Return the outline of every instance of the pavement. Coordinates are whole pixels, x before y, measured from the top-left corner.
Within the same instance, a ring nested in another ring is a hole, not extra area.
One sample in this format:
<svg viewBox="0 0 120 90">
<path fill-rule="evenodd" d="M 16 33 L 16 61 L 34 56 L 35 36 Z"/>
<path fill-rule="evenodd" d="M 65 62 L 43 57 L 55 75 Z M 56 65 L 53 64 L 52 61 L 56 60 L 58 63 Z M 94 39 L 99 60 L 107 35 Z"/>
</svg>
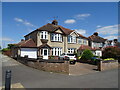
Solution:
<svg viewBox="0 0 120 90">
<path fill-rule="evenodd" d="M 2 86 L 4 86 L 5 82 L 5 71 L 9 69 L 12 70 L 12 85 L 15 84 L 19 85 L 16 87 L 26 88 L 118 88 L 118 69 L 109 70 L 100 72 L 93 73 L 82 75 L 75 76 L 73 75 L 62 74 L 58 73 L 46 72 L 31 68 L 20 63 L 6 56 L 2 55 L 2 57 L 0 59 L 2 62 Z M 22 84 L 22 87 L 21 86 Z"/>
</svg>

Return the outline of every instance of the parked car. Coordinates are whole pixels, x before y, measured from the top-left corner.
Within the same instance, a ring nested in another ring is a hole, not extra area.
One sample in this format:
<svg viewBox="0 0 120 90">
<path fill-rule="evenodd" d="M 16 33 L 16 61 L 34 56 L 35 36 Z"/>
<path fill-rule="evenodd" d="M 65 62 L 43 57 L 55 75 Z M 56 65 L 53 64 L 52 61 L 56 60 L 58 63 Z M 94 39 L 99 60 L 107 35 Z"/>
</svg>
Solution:
<svg viewBox="0 0 120 90">
<path fill-rule="evenodd" d="M 69 60 L 70 62 L 70 64 L 75 64 L 76 60 L 76 58 L 75 54 L 64 53 L 60 55 L 59 58 L 60 59 L 65 60 Z"/>
</svg>

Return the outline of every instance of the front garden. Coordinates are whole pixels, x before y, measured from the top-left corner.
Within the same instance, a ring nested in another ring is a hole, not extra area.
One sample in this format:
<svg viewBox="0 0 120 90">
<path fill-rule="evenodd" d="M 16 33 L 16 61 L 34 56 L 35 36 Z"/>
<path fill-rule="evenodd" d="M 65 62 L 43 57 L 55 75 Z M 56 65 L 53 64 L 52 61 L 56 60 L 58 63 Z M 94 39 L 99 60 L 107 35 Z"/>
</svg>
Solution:
<svg viewBox="0 0 120 90">
<path fill-rule="evenodd" d="M 107 47 L 103 49 L 102 53 L 102 57 L 93 55 L 92 51 L 87 49 L 83 51 L 83 53 L 79 56 L 77 56 L 78 61 L 77 59 L 77 61 L 83 63 L 87 63 L 95 65 L 97 65 L 99 59 L 100 59 L 105 62 L 110 62 L 118 60 L 119 63 L 120 57 L 120 48 L 111 46 L 112 47 Z"/>
</svg>

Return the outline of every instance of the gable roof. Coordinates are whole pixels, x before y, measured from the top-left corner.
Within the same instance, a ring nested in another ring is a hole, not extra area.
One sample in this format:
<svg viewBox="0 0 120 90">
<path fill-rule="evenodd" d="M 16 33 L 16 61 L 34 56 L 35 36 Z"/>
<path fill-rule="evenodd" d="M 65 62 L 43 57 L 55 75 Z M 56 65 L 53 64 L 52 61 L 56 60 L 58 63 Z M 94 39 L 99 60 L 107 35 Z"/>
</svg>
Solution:
<svg viewBox="0 0 120 90">
<path fill-rule="evenodd" d="M 24 37 L 27 36 L 36 31 L 43 31 L 54 32 L 58 29 L 60 28 L 65 35 L 69 35 L 70 33 L 74 31 L 75 30 L 71 30 L 67 28 L 65 28 L 59 25 L 56 25 L 48 23 L 48 24 L 45 25 L 35 30 L 24 36 Z"/>
<path fill-rule="evenodd" d="M 81 37 L 87 39 L 88 39 L 88 38 L 78 33 L 79 37 Z"/>
<path fill-rule="evenodd" d="M 94 35 L 92 35 L 88 37 L 89 39 L 90 40 L 94 42 L 104 42 L 108 39 L 105 39 L 99 36 L 92 34 Z"/>
<path fill-rule="evenodd" d="M 15 45 L 18 47 L 36 47 L 36 45 L 32 39 L 27 39 L 29 40 L 25 40 L 20 42 Z"/>
<path fill-rule="evenodd" d="M 32 33 L 36 31 L 43 31 L 54 32 L 58 29 L 59 29 L 64 33 L 62 34 L 68 35 L 75 31 L 76 30 L 72 30 L 59 25 L 51 24 L 53 23 L 49 23 L 35 30 L 24 36 L 24 37 L 31 34 Z M 88 39 L 88 38 L 78 33 L 77 33 L 79 37 L 81 37 L 87 39 Z M 54 20 L 53 19 L 53 21 L 54 21 Z"/>
</svg>

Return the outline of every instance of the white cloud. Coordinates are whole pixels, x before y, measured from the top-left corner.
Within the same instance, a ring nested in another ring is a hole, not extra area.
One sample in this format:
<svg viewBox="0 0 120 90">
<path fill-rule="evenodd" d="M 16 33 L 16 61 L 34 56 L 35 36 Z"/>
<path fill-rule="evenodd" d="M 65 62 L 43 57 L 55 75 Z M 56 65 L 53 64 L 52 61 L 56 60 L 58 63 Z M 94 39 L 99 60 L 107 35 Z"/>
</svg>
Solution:
<svg viewBox="0 0 120 90">
<path fill-rule="evenodd" d="M 0 39 L 2 41 L 15 41 L 13 39 L 5 37 L 1 38 Z"/>
<path fill-rule="evenodd" d="M 20 18 L 15 18 L 13 19 L 17 22 L 19 22 L 27 26 L 36 27 L 36 26 L 27 21 Z"/>
<path fill-rule="evenodd" d="M 117 36 L 111 35 L 113 36 L 108 36 L 104 37 L 104 38 L 109 40 L 118 39 L 118 36 Z"/>
<path fill-rule="evenodd" d="M 112 26 L 107 26 L 96 29 L 96 30 L 99 34 L 108 35 L 118 34 L 118 25 L 110 25 Z"/>
<path fill-rule="evenodd" d="M 83 35 L 86 35 L 86 30 L 82 29 L 75 29 L 75 31 Z"/>
<path fill-rule="evenodd" d="M 90 16 L 92 14 L 78 14 L 74 16 L 74 18 L 79 19 L 85 19 L 85 18 Z"/>
<path fill-rule="evenodd" d="M 76 22 L 74 19 L 68 19 L 63 22 L 67 24 L 72 24 Z"/>
<path fill-rule="evenodd" d="M 98 28 L 103 27 L 100 25 L 95 26 Z"/>
<path fill-rule="evenodd" d="M 24 22 L 23 19 L 18 18 L 14 18 L 15 21 L 20 22 Z"/>
</svg>

